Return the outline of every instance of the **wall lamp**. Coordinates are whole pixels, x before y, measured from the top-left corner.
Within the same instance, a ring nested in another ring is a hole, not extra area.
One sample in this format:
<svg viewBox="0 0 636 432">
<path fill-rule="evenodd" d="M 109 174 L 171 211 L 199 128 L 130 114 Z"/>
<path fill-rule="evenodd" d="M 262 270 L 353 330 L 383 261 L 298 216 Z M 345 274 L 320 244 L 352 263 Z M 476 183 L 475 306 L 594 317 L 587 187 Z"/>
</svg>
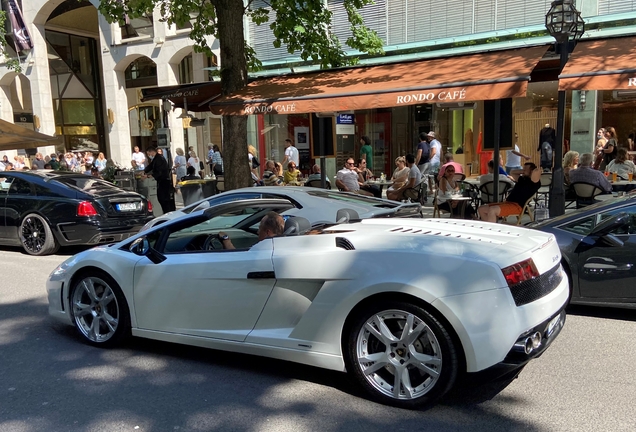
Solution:
<svg viewBox="0 0 636 432">
<path fill-rule="evenodd" d="M 587 91 L 586 90 L 582 90 L 579 92 L 580 96 L 579 101 L 580 105 L 579 107 L 581 111 L 584 111 L 586 107 L 586 95 Z"/>
<path fill-rule="evenodd" d="M 112 125 L 115 123 L 115 117 L 114 113 L 112 109 L 108 108 L 107 111 L 107 116 L 108 122 L 111 126 Z"/>
</svg>

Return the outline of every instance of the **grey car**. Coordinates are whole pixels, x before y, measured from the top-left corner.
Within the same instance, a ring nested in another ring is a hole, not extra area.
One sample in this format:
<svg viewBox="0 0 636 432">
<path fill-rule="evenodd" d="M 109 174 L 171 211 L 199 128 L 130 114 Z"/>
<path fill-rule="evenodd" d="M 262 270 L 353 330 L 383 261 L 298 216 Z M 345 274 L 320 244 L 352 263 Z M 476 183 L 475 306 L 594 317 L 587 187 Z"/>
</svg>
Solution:
<svg viewBox="0 0 636 432">
<path fill-rule="evenodd" d="M 251 187 L 229 191 L 206 198 L 174 212 L 170 212 L 152 220 L 143 227 L 141 231 L 145 230 L 162 223 L 190 213 L 195 209 L 201 209 L 218 204 L 240 200 L 264 198 L 290 200 L 294 205 L 294 207 L 283 214 L 303 217 L 309 220 L 312 224 L 323 223 L 335 223 L 338 210 L 345 208 L 355 211 L 361 219 L 392 217 L 423 217 L 420 203 L 405 203 L 364 196 L 352 193 L 335 191 L 308 187 L 286 186 L 288 187 L 265 186 L 267 187 Z"/>
<path fill-rule="evenodd" d="M 571 303 L 626 308 L 636 308 L 636 194 L 611 199 L 552 219 L 528 225 L 530 227 L 554 234 L 561 249 L 563 265 L 570 279 Z"/>
</svg>

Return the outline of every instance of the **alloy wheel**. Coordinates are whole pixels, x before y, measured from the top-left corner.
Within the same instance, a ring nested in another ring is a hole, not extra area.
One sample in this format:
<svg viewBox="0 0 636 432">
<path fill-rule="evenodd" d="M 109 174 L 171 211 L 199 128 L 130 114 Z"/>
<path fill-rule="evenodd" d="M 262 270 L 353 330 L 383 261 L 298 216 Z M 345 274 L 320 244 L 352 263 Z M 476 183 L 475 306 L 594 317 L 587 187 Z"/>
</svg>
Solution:
<svg viewBox="0 0 636 432">
<path fill-rule="evenodd" d="M 438 340 L 431 328 L 420 318 L 412 313 L 401 310 L 385 310 L 372 315 L 359 330 L 356 345 L 356 361 L 363 375 L 369 384 L 383 395 L 400 400 L 411 400 L 421 397 L 434 388 L 440 377 L 442 366 L 442 354 Z"/>
<path fill-rule="evenodd" d="M 23 246 L 31 253 L 37 253 L 41 251 L 46 242 L 46 230 L 43 221 L 36 217 L 31 216 L 26 218 L 22 223 L 21 232 Z"/>
<path fill-rule="evenodd" d="M 108 283 L 101 279 L 96 277 L 86 277 L 78 283 L 73 293 L 72 302 L 73 317 L 78 330 L 90 341 L 96 343 L 103 343 L 109 341 L 115 334 L 119 325 L 120 315 L 120 307 L 115 293 Z"/>
</svg>

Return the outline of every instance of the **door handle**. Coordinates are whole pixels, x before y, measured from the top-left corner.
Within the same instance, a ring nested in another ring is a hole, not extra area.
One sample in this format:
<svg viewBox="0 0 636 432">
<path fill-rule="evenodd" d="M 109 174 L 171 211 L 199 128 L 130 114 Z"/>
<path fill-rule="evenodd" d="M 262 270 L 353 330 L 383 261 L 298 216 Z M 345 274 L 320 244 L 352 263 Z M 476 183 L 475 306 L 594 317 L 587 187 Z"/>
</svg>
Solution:
<svg viewBox="0 0 636 432">
<path fill-rule="evenodd" d="M 265 271 L 261 272 L 250 272 L 247 274 L 247 278 L 250 279 L 276 279 L 275 272 L 273 271 Z"/>
</svg>

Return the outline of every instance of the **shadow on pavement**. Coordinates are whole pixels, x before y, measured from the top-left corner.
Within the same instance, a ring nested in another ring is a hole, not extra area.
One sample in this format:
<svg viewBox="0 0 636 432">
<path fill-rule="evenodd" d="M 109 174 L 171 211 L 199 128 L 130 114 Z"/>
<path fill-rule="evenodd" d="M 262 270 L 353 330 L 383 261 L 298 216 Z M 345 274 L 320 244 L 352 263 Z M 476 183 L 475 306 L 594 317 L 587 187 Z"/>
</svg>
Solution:
<svg viewBox="0 0 636 432">
<path fill-rule="evenodd" d="M 536 427 L 510 417 L 505 406 L 522 407 L 523 402 L 508 395 L 499 397 L 497 404 L 484 406 L 485 402 L 497 396 L 505 386 L 475 387 L 469 392 L 464 388 L 452 394 L 440 404 L 426 411 L 401 410 L 367 401 L 345 374 L 292 363 L 253 356 L 132 338 L 116 349 L 100 349 L 84 344 L 73 328 L 52 321 L 47 315 L 47 305 L 43 297 L 12 304 L 0 304 L 0 411 L 0 431 L 43 430 L 49 431 L 124 430 L 157 431 L 171 430 L 224 431 L 267 430 L 314 430 L 340 432 L 383 430 L 389 429 L 418 431 L 461 430 L 482 431 L 505 430 L 538 431 Z"/>
</svg>

